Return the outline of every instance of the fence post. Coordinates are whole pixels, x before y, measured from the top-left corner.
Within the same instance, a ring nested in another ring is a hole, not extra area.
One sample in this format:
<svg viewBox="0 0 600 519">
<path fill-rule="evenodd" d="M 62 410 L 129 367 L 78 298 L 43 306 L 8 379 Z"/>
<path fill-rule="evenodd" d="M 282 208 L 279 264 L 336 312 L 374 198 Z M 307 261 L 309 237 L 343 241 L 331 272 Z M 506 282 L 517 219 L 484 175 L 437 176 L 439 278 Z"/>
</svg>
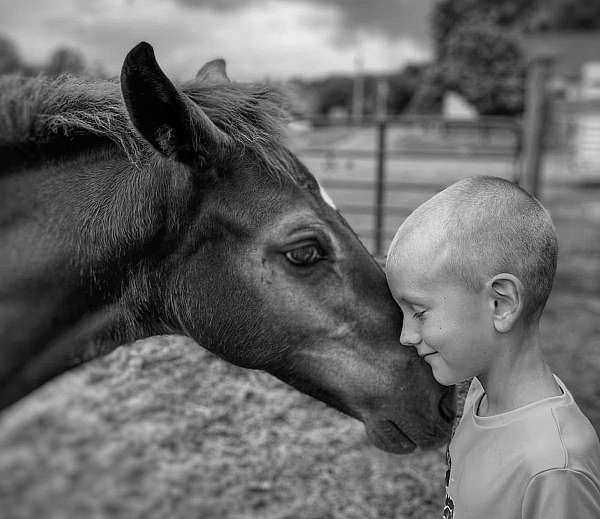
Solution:
<svg viewBox="0 0 600 519">
<path fill-rule="evenodd" d="M 547 99 L 547 84 L 552 58 L 547 56 L 541 56 L 534 59 L 529 66 L 527 77 L 525 97 L 525 107 L 522 134 L 522 149 L 521 166 L 519 178 L 519 184 L 532 195 L 538 197 L 540 189 L 540 174 L 542 163 L 542 156 L 546 129 L 548 104 Z"/>
<path fill-rule="evenodd" d="M 375 196 L 375 245 L 374 250 L 375 256 L 381 256 L 383 253 L 383 241 L 385 233 L 384 224 L 384 215 L 385 175 L 386 136 L 387 125 L 386 119 L 382 118 L 377 120 L 377 140 L 376 163 Z"/>
<path fill-rule="evenodd" d="M 387 112 L 389 93 L 389 87 L 388 83 L 384 78 L 380 78 L 377 82 L 376 91 L 376 109 L 377 139 L 375 193 L 375 251 L 375 256 L 379 257 L 383 255 L 383 244 L 385 236 L 385 224 L 384 220 L 385 210 L 385 172 L 386 150 L 387 118 Z"/>
</svg>

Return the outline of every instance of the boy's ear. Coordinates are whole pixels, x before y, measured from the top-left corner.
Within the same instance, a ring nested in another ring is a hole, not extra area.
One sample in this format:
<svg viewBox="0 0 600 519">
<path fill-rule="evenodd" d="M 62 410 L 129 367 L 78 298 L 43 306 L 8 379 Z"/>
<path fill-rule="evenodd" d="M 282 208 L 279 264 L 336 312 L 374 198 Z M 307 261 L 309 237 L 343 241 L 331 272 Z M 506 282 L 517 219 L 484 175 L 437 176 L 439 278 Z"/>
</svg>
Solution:
<svg viewBox="0 0 600 519">
<path fill-rule="evenodd" d="M 500 333 L 505 333 L 511 330 L 521 315 L 523 310 L 523 304 L 524 288 L 522 283 L 516 276 L 507 273 L 503 273 L 494 276 L 488 283 L 488 295 L 495 329 Z"/>
</svg>

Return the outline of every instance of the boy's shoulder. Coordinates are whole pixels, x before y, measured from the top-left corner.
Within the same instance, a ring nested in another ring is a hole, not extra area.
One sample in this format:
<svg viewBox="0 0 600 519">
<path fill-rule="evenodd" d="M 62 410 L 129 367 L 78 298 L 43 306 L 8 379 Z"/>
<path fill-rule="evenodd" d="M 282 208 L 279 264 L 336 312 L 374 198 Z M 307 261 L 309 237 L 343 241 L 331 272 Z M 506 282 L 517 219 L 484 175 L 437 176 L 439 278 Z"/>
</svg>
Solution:
<svg viewBox="0 0 600 519">
<path fill-rule="evenodd" d="M 562 381 L 556 377 L 557 381 L 563 392 L 562 395 L 542 400 L 507 413 L 488 417 L 478 417 L 474 412 L 484 393 L 482 386 L 475 378 L 472 382 L 465 403 L 465 413 L 471 416 L 465 416 L 466 426 L 463 431 L 468 442 L 480 440 L 484 445 L 487 440 L 494 443 L 494 448 L 503 451 L 505 460 L 512 458 L 520 465 L 522 470 L 532 476 L 546 470 L 559 469 L 567 469 L 594 473 L 600 478 L 600 445 L 597 434 L 592 425 L 576 404 L 571 394 Z"/>
<path fill-rule="evenodd" d="M 570 394 L 571 403 L 550 408 L 556 429 L 556 435 L 561 443 L 564 455 L 564 467 L 558 467 L 573 470 L 592 471 L 598 479 L 600 485 L 600 441 L 593 425 L 580 409 Z"/>
<path fill-rule="evenodd" d="M 450 471 L 447 488 L 448 498 L 455 508 L 457 515 L 468 517 L 600 517 L 597 513 L 600 508 L 600 443 L 592 425 L 578 407 L 570 393 L 561 381 L 557 380 L 563 391 L 561 395 L 544 399 L 508 412 L 492 416 L 480 417 L 474 412 L 485 393 L 477 380 L 472 383 L 466 399 L 464 413 L 450 445 L 449 454 Z"/>
</svg>

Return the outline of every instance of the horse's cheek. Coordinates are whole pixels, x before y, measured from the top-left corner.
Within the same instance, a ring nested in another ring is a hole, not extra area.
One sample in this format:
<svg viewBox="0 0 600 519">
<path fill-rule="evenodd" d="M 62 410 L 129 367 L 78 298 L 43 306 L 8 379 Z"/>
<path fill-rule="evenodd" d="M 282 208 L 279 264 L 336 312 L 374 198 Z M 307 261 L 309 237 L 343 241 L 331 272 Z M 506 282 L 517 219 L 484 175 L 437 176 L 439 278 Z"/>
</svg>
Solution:
<svg viewBox="0 0 600 519">
<path fill-rule="evenodd" d="M 269 287 L 273 285 L 274 281 L 274 271 L 272 267 L 267 263 L 263 259 L 262 265 L 260 270 L 260 274 L 259 278 L 261 287 Z"/>
</svg>

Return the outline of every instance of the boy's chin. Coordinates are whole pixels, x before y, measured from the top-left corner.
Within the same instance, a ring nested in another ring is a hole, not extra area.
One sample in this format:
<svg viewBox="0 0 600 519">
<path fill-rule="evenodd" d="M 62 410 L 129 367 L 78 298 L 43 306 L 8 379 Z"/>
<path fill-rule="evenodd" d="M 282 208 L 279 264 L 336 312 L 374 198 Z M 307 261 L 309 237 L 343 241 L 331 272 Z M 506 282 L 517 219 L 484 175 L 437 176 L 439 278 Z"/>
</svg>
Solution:
<svg viewBox="0 0 600 519">
<path fill-rule="evenodd" d="M 449 370 L 445 369 L 434 366 L 432 366 L 432 373 L 435 380 L 440 384 L 444 386 L 453 386 L 459 384 L 466 379 L 464 374 L 460 374 L 452 372 Z"/>
<path fill-rule="evenodd" d="M 456 385 L 460 383 L 460 381 L 452 379 L 449 379 L 434 377 L 437 382 L 441 385 L 446 386 L 452 386 Z"/>
</svg>

